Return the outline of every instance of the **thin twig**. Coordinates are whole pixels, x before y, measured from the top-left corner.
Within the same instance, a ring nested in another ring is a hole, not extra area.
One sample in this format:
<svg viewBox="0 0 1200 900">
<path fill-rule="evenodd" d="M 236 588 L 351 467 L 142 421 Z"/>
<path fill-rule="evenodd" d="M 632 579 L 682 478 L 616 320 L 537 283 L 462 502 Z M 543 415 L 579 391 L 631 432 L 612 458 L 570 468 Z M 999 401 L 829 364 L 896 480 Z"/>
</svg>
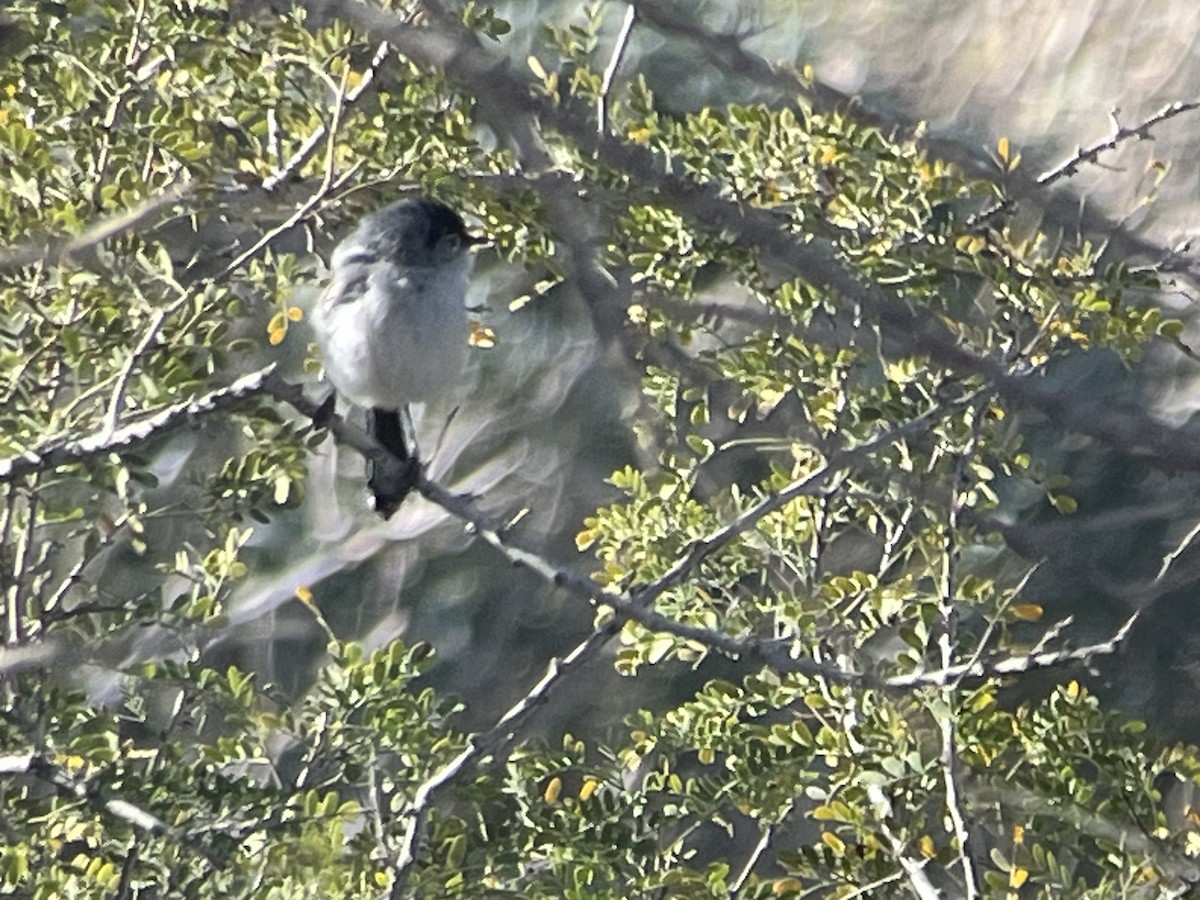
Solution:
<svg viewBox="0 0 1200 900">
<path fill-rule="evenodd" d="M 1114 128 L 1108 137 L 1087 147 L 1078 147 L 1075 153 L 1050 169 L 1045 171 L 1035 179 L 1034 184 L 1039 188 L 1045 188 L 1064 178 L 1072 176 L 1085 164 L 1095 164 L 1102 153 L 1112 150 L 1131 138 L 1142 140 L 1150 139 L 1153 127 L 1177 116 L 1200 108 L 1200 101 L 1177 101 L 1168 104 L 1135 126 L 1129 127 L 1121 125 L 1113 115 Z M 1011 207 L 1012 199 L 1006 198 L 969 217 L 964 224 L 968 230 L 979 227 Z"/>
<path fill-rule="evenodd" d="M 261 188 L 269 192 L 273 191 L 295 174 L 314 153 L 330 130 L 326 122 L 321 122 L 305 139 L 289 159 L 262 182 Z M 378 46 L 368 66 L 361 74 L 361 78 L 354 88 L 345 93 L 340 102 L 343 109 L 353 106 L 373 83 L 378 69 L 387 58 L 391 50 L 389 43 L 383 40 Z"/>
<path fill-rule="evenodd" d="M 849 893 L 840 896 L 838 900 L 853 900 L 856 898 L 866 896 L 874 896 L 873 892 L 878 888 L 901 879 L 903 872 L 896 872 L 882 877 L 874 881 L 859 886 L 854 890 Z"/>
<path fill-rule="evenodd" d="M 1013 656 L 991 661 L 959 664 L 935 671 L 928 671 L 888 677 L 883 683 L 889 688 L 904 689 L 919 687 L 937 687 L 968 679 L 1005 677 L 1038 669 L 1052 668 L 1081 662 L 1086 664 L 1096 657 L 1116 653 L 1140 617 L 1140 611 L 1130 616 L 1108 640 L 1072 649 L 1064 649 Z"/>
<path fill-rule="evenodd" d="M 123 532 L 128 514 L 122 514 L 117 520 L 109 522 L 103 529 L 102 535 L 89 552 L 81 552 L 69 571 L 62 579 L 52 595 L 42 604 L 43 624 L 58 615 L 58 609 L 72 588 L 80 583 L 87 568 L 105 550 L 112 545 Z"/>
<path fill-rule="evenodd" d="M 112 94 L 101 127 L 101 140 L 95 157 L 94 174 L 92 185 L 92 203 L 98 210 L 102 205 L 101 192 L 112 153 L 115 132 L 118 120 L 126 108 L 135 86 L 149 77 L 150 73 L 139 75 L 141 61 L 147 50 L 147 46 L 143 44 L 143 25 L 149 4 L 144 0 L 139 0 L 134 13 L 131 33 L 123 64 L 119 70 L 127 73 L 128 77 L 118 90 Z"/>
<path fill-rule="evenodd" d="M 942 551 L 942 571 L 938 602 L 940 633 L 937 640 L 942 668 L 949 668 L 955 660 L 957 637 L 957 611 L 955 607 L 955 586 L 958 555 L 959 518 L 970 482 L 970 468 L 980 436 L 984 408 L 988 402 L 986 398 L 975 406 L 970 436 L 955 464 L 954 481 L 944 531 L 944 543 Z M 956 686 L 951 682 L 943 691 L 944 704 L 937 716 L 940 739 L 940 756 L 947 814 L 958 844 L 958 853 L 967 900 L 977 900 L 980 894 L 980 882 L 975 863 L 970 833 L 960 801 L 961 793 L 954 690 Z"/>
<path fill-rule="evenodd" d="M 1002 619 L 1010 604 L 1022 594 L 1029 581 L 1042 565 L 1040 560 L 1028 568 L 1025 574 L 1012 589 L 1005 591 L 1006 595 L 993 615 L 989 617 L 986 627 L 976 642 L 976 646 L 967 663 L 967 667 L 972 667 L 979 663 Z M 961 687 L 961 679 L 951 683 L 955 688 Z"/>
<path fill-rule="evenodd" d="M 768 823 L 761 826 L 759 840 L 749 856 L 729 889 L 729 900 L 736 900 L 741 891 L 748 882 L 759 861 L 769 848 L 772 841 L 780 826 L 780 823 Z"/>
<path fill-rule="evenodd" d="M 37 511 L 38 498 L 36 492 L 29 489 L 25 506 L 25 528 L 17 534 L 17 546 L 13 556 L 13 570 L 11 574 L 11 583 L 7 592 L 5 618 L 7 623 L 3 641 L 10 647 L 16 647 L 24 644 L 27 638 L 26 629 L 26 621 L 25 590 L 28 586 L 25 576 L 29 566 L 30 555 L 35 544 L 34 531 L 37 524 Z"/>
<path fill-rule="evenodd" d="M 1096 162 L 1100 154 L 1113 149 L 1130 138 L 1145 140 L 1151 138 L 1151 129 L 1161 123 L 1180 115 L 1200 108 L 1200 101 L 1178 101 L 1168 104 L 1135 126 L 1130 127 L 1122 126 L 1114 117 L 1114 130 L 1109 137 L 1086 148 L 1078 148 L 1075 154 L 1038 176 L 1035 183 L 1040 187 L 1046 187 L 1061 179 L 1075 174 L 1081 165 Z"/>
<path fill-rule="evenodd" d="M 1188 532 L 1175 548 L 1163 557 L 1162 564 L 1152 583 L 1157 584 L 1161 582 L 1173 564 L 1187 549 L 1200 533 L 1200 521 Z"/>
<path fill-rule="evenodd" d="M 597 129 L 599 134 L 604 135 L 608 130 L 608 103 L 611 90 L 616 76 L 626 51 L 637 16 L 637 8 L 631 3 L 627 9 L 608 64 L 603 74 L 601 89 L 597 101 Z"/>
<path fill-rule="evenodd" d="M 126 358 L 116 378 L 116 384 L 112 392 L 101 431 L 101 435 L 110 436 L 116 432 L 119 426 L 121 412 L 127 387 L 137 361 L 144 355 L 155 340 L 169 314 L 169 308 L 165 307 L 157 310 L 154 314 L 149 325 L 138 343 Z"/>
<path fill-rule="evenodd" d="M 393 877 L 391 896 L 397 900 L 404 897 L 408 874 L 416 860 L 416 854 L 424 828 L 425 816 L 434 801 L 464 773 L 471 770 L 486 757 L 499 756 L 513 743 L 523 724 L 562 682 L 597 658 L 609 639 L 619 631 L 618 621 L 614 621 L 591 634 L 566 655 L 551 662 L 544 676 L 488 730 L 473 737 L 458 755 L 418 788 L 403 814 L 404 828 L 399 851 L 392 865 Z"/>
</svg>

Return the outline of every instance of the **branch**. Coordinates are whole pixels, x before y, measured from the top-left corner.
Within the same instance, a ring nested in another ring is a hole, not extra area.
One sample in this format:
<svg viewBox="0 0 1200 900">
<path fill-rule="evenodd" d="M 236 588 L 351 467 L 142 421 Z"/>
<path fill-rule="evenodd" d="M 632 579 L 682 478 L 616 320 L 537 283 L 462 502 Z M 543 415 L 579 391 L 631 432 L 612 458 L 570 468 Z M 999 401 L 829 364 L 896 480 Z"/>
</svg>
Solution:
<svg viewBox="0 0 1200 900">
<path fill-rule="evenodd" d="M 72 645 L 57 635 L 40 640 L 32 640 L 19 645 L 9 646 L 0 646 L 0 680 L 9 679 L 23 671 L 41 669 L 52 666 L 68 657 Z"/>
<path fill-rule="evenodd" d="M 472 737 L 458 756 L 418 787 L 411 802 L 403 812 L 404 828 L 400 849 L 392 866 L 394 877 L 390 895 L 397 900 L 405 896 L 407 876 L 416 860 L 416 854 L 424 828 L 426 814 L 437 798 L 461 776 L 487 757 L 499 758 L 505 754 L 515 742 L 522 726 L 562 682 L 596 658 L 607 643 L 620 629 L 619 620 L 614 620 L 599 630 L 595 631 L 564 656 L 552 660 L 542 678 L 488 730 Z"/>
<path fill-rule="evenodd" d="M 996 678 L 1025 673 L 1034 670 L 1061 666 L 1081 662 L 1087 664 L 1096 656 L 1115 654 L 1130 633 L 1140 616 L 1140 611 L 1130 616 L 1109 640 L 1078 648 L 1038 652 L 983 662 L 978 661 L 944 668 L 939 670 L 889 677 L 883 682 L 886 687 L 906 690 L 919 687 L 938 687 L 951 684 L 957 680 L 983 678 Z"/>
<path fill-rule="evenodd" d="M 603 74 L 601 89 L 597 102 L 597 131 L 602 135 L 608 133 L 608 100 L 614 81 L 627 47 L 637 15 L 637 8 L 632 3 L 627 9 L 621 28 L 616 40 L 610 60 Z"/>
<path fill-rule="evenodd" d="M 1139 140 L 1153 139 L 1150 132 L 1153 127 L 1177 116 L 1200 108 L 1200 101 L 1177 101 L 1168 104 L 1135 126 L 1129 127 L 1123 126 L 1117 121 L 1114 113 L 1114 123 L 1116 127 L 1109 137 L 1090 146 L 1078 148 L 1075 154 L 1037 177 L 1036 184 L 1040 187 L 1046 187 L 1061 179 L 1075 174 L 1081 165 L 1096 162 L 1101 153 L 1114 149 L 1120 144 L 1135 137 Z"/>
<path fill-rule="evenodd" d="M 713 629 L 681 623 L 650 608 L 665 591 L 680 584 L 708 556 L 795 498 L 817 494 L 834 473 L 873 454 L 881 447 L 927 430 L 945 410 L 939 408 L 853 447 L 831 452 L 829 462 L 751 507 L 731 523 L 690 544 L 668 571 L 655 581 L 625 592 L 607 593 L 589 579 L 557 566 L 538 554 L 515 543 L 505 527 L 477 508 L 471 498 L 453 493 L 422 474 L 417 481 L 417 492 L 467 524 L 470 532 L 502 553 L 511 563 L 528 568 L 546 582 L 589 601 L 593 606 L 611 608 L 616 629 L 631 620 L 650 630 L 686 639 L 725 655 L 768 667 L 780 674 L 799 674 L 823 678 L 837 683 L 890 690 L 910 690 L 951 685 L 958 681 L 994 678 L 1082 662 L 1116 652 L 1140 616 L 1136 612 L 1109 640 L 1079 648 L 1054 650 L 985 661 L 973 658 L 970 662 L 934 670 L 880 678 L 803 657 L 794 657 L 787 642 L 738 639 Z M 318 416 L 339 443 L 351 447 L 373 461 L 385 464 L 392 458 L 368 433 L 335 414 L 324 420 L 321 404 L 308 398 L 301 387 L 272 374 L 261 389 L 311 419 Z M 957 402 L 969 403 L 977 396 L 973 394 Z"/>
<path fill-rule="evenodd" d="M 137 229 L 164 209 L 192 195 L 193 186 L 189 184 L 176 184 L 168 187 L 158 194 L 147 198 L 135 207 L 98 220 L 80 234 L 70 239 L 46 239 L 31 241 L 0 251 L 0 273 L 39 263 L 54 265 L 103 243 L 111 238 Z"/>
<path fill-rule="evenodd" d="M 310 159 L 331 129 L 323 120 L 309 134 L 289 159 L 262 182 L 261 189 L 268 192 L 272 192 L 289 179 Z M 376 72 L 389 55 L 391 48 L 387 42 L 383 40 L 378 46 L 367 68 L 362 72 L 360 81 L 340 99 L 340 105 L 343 110 L 354 105 L 374 82 Z M 238 183 L 237 188 L 245 189 L 244 185 Z"/>
<path fill-rule="evenodd" d="M 1139 140 L 1153 139 L 1150 131 L 1154 126 L 1187 112 L 1200 108 L 1200 101 L 1176 101 L 1165 106 L 1135 126 L 1129 127 L 1123 126 L 1114 118 L 1115 129 L 1108 137 L 1087 147 L 1079 147 L 1074 154 L 1040 175 L 1033 181 L 1038 188 L 1045 188 L 1060 180 L 1075 175 L 1082 165 L 1097 162 L 1100 155 L 1135 137 Z M 1000 201 L 968 218 L 965 224 L 968 229 L 977 228 L 1011 207 L 1014 200 L 1009 198 Z"/>
<path fill-rule="evenodd" d="M 80 462 L 100 454 L 119 451 L 152 438 L 185 421 L 234 407 L 262 390 L 276 367 L 272 364 L 238 379 L 228 386 L 168 407 L 114 431 L 105 428 L 100 431 L 76 440 L 56 439 L 16 456 L 0 461 L 0 482 L 6 482 L 30 474 Z"/>
<path fill-rule="evenodd" d="M 957 638 L 957 613 L 954 593 L 958 557 L 959 520 L 964 498 L 962 494 L 970 488 L 970 463 L 975 455 L 982 425 L 982 404 L 975 406 L 970 436 L 955 465 L 955 478 L 944 530 L 943 560 L 938 602 L 940 631 L 938 641 L 942 668 L 949 668 L 954 661 Z M 975 862 L 970 832 L 960 801 L 962 790 L 953 691 L 956 685 L 952 683 L 943 688 L 944 706 L 935 712 L 940 736 L 939 762 L 941 766 L 947 816 L 958 844 L 958 856 L 967 900 L 976 900 L 980 895 L 980 879 Z"/>
<path fill-rule="evenodd" d="M 28 753 L 16 755 L 0 756 L 0 775 L 30 775 L 54 787 L 63 795 L 87 802 L 128 823 L 136 829 L 155 836 L 177 834 L 170 826 L 153 814 L 125 800 L 99 798 L 82 783 L 73 778 L 62 769 L 40 754 Z"/>
<path fill-rule="evenodd" d="M 1195 540 L 1200 534 L 1200 521 L 1189 530 L 1189 531 L 1174 548 L 1163 557 L 1161 567 L 1152 582 L 1156 585 L 1161 583 L 1171 567 Z"/>
<path fill-rule="evenodd" d="M 1123 854 L 1143 853 L 1165 873 L 1190 885 L 1200 884 L 1200 865 L 1197 861 L 1142 833 L 1139 829 L 1118 824 L 1096 814 L 1067 798 L 1045 799 L 1029 788 L 1013 783 L 990 780 L 972 787 L 968 794 L 968 801 L 974 806 L 983 807 L 998 804 L 1013 810 L 1023 819 L 1035 816 L 1043 816 L 1062 822 L 1079 832 L 1120 847 Z"/>
<path fill-rule="evenodd" d="M 110 396 L 101 434 L 107 437 L 115 434 L 119 428 L 122 409 L 128 384 L 137 361 L 145 354 L 156 340 L 160 330 L 175 307 L 175 303 L 157 309 L 151 318 L 151 322 L 134 348 L 129 353 L 116 376 L 116 384 Z"/>
<path fill-rule="evenodd" d="M 767 823 L 760 823 L 760 837 L 758 841 L 729 889 L 729 900 L 736 900 L 752 875 L 755 868 L 760 860 L 770 847 L 771 843 L 781 827 L 782 821 L 791 811 L 790 805 L 779 822 Z"/>
</svg>

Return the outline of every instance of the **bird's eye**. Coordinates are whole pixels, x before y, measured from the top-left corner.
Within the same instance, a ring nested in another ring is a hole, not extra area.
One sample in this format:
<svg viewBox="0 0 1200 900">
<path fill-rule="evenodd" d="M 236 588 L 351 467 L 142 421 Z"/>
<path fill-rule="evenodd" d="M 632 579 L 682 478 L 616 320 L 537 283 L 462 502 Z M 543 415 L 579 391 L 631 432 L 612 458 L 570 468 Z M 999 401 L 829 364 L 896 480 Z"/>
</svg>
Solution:
<svg viewBox="0 0 1200 900">
<path fill-rule="evenodd" d="M 438 242 L 438 249 L 445 253 L 452 253 L 461 249 L 463 243 L 461 237 L 455 233 L 450 233 L 441 237 Z"/>
</svg>

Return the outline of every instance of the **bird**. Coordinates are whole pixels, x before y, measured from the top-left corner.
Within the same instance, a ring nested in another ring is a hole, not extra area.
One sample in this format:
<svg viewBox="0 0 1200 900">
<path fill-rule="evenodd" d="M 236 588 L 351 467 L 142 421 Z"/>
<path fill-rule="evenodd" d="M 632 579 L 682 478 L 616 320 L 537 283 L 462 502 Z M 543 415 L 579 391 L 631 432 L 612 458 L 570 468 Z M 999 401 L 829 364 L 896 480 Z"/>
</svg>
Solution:
<svg viewBox="0 0 1200 900">
<path fill-rule="evenodd" d="M 405 431 L 408 404 L 434 400 L 451 393 L 461 378 L 466 364 L 469 330 L 466 294 L 474 262 L 470 249 L 485 240 L 469 234 L 461 216 L 445 203 L 426 197 L 397 201 L 363 217 L 355 229 L 336 246 L 330 260 L 330 280 L 314 307 L 312 321 L 326 376 L 338 395 L 367 411 L 368 431 L 395 458 L 396 466 L 370 459 L 368 484 L 377 513 L 390 519 L 415 484 L 419 472 L 415 445 L 410 447 Z"/>
</svg>

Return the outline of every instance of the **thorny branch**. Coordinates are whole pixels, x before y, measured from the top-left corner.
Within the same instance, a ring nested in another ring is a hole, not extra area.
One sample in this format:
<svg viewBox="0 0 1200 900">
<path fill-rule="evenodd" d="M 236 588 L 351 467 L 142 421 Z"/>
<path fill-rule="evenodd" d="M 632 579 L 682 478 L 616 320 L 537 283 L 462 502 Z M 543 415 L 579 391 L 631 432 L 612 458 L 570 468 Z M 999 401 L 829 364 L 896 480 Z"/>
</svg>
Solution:
<svg viewBox="0 0 1200 900">
<path fill-rule="evenodd" d="M 1135 126 L 1122 126 L 1113 114 L 1115 128 L 1108 137 L 1087 147 L 1079 147 L 1074 154 L 1038 176 L 1034 181 L 1037 188 L 1043 189 L 1078 172 L 1081 166 L 1096 163 L 1102 154 L 1133 138 L 1140 140 L 1152 139 L 1152 129 L 1161 123 L 1180 115 L 1200 108 L 1200 101 L 1177 101 L 1166 105 Z M 979 227 L 1011 208 L 1013 201 L 1011 197 L 1000 201 L 968 218 L 966 225 L 967 229 Z"/>
<path fill-rule="evenodd" d="M 158 435 L 182 422 L 215 412 L 229 409 L 244 402 L 246 398 L 259 392 L 275 368 L 274 364 L 241 377 L 228 386 L 165 408 L 111 432 L 106 428 L 79 439 L 56 439 L 11 458 L 0 460 L 0 482 L 10 481 L 26 475 L 84 461 L 100 454 L 126 449 Z"/>
</svg>

